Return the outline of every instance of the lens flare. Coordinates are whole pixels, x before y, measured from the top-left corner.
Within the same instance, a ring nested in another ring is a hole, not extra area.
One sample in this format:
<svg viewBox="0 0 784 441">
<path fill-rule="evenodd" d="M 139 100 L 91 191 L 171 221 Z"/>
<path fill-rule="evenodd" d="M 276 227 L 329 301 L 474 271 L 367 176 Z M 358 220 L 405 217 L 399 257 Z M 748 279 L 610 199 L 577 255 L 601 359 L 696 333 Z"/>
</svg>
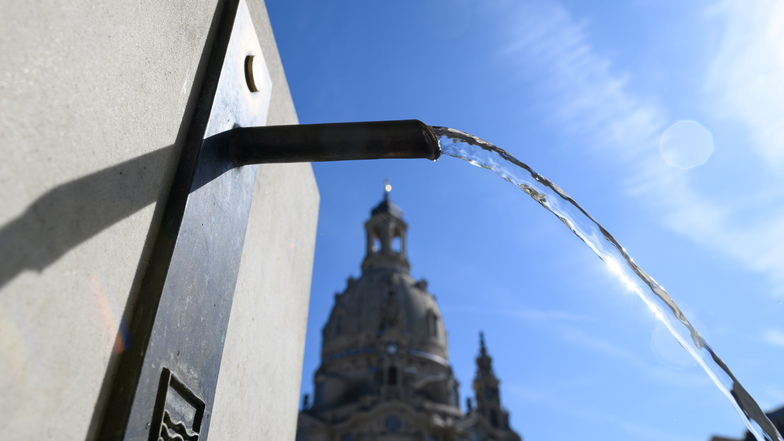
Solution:
<svg viewBox="0 0 784 441">
<path fill-rule="evenodd" d="M 113 351 L 116 353 L 124 352 L 127 347 L 127 335 L 125 323 L 119 318 L 119 314 L 114 312 L 100 278 L 94 274 L 90 274 L 89 277 L 91 286 L 106 330 L 107 338 L 112 339 L 114 344 Z"/>
<path fill-rule="evenodd" d="M 686 170 L 702 165 L 707 162 L 714 150 L 713 135 L 709 130 L 696 121 L 690 120 L 682 120 L 676 122 L 663 132 L 660 139 L 659 150 L 662 157 L 669 165 Z"/>
</svg>

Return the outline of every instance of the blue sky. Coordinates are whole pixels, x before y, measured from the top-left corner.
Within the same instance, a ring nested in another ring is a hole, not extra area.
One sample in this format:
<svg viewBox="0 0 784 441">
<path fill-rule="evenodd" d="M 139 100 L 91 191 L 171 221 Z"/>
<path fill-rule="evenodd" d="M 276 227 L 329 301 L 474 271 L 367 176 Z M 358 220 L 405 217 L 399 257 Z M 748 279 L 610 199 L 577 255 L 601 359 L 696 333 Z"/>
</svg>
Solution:
<svg viewBox="0 0 784 441">
<path fill-rule="evenodd" d="M 501 146 L 558 184 L 616 236 L 641 266 L 664 286 L 766 411 L 784 405 L 784 203 L 784 4 L 774 1 L 470 1 L 353 1 L 267 0 L 267 6 L 301 123 L 414 119 L 471 133 Z M 580 241 L 524 194 L 490 173 L 449 157 L 438 161 L 406 160 L 313 164 L 322 198 L 303 376 L 303 393 L 312 391 L 312 375 L 319 362 L 320 334 L 336 292 L 344 290 L 347 277 L 358 275 L 364 249 L 363 223 L 382 196 L 383 179 L 392 180 L 392 199 L 403 208 L 409 227 L 409 257 L 415 278 L 426 278 L 440 305 L 449 334 L 450 358 L 461 385 L 461 400 L 469 396 L 480 329 L 484 331 L 514 428 L 528 441 L 575 439 L 708 440 L 713 433 L 739 437 L 745 429 L 729 403 L 648 312 Z"/>
</svg>

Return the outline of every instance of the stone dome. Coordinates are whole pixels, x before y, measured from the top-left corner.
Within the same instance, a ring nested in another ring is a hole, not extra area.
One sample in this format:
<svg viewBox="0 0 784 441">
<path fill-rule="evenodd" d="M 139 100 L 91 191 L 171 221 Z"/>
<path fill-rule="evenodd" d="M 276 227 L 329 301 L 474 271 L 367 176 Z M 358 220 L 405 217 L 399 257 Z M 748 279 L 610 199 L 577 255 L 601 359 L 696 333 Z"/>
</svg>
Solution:
<svg viewBox="0 0 784 441">
<path fill-rule="evenodd" d="M 335 304 L 323 332 L 322 359 L 326 360 L 359 351 L 384 350 L 387 343 L 392 343 L 400 350 L 446 364 L 448 359 L 446 333 L 440 311 L 433 295 L 428 292 L 426 280 L 415 281 L 409 273 L 409 265 L 405 251 L 407 225 L 402 218 L 402 210 L 389 200 L 387 193 L 384 200 L 371 211 L 371 217 L 365 224 L 367 236 L 367 253 L 362 266 L 362 274 L 358 279 L 348 278 L 346 290 L 336 295 Z"/>
<path fill-rule="evenodd" d="M 473 385 L 477 408 L 468 400 L 466 414 L 460 408 L 459 385 L 448 359 L 446 332 L 440 311 L 424 280 L 416 281 L 410 276 L 406 248 L 407 225 L 402 218 L 402 211 L 386 196 L 375 208 L 366 224 L 367 248 L 360 277 L 348 279 L 346 288 L 335 296 L 335 302 L 324 329 L 321 363 L 314 375 L 314 398 L 312 404 L 306 394 L 297 424 L 297 441 L 469 441 L 521 441 L 521 437 L 509 427 L 508 413 L 501 405 L 498 380 L 492 369 L 492 361 L 481 338 L 480 356 L 476 359 L 477 373 Z"/>
<path fill-rule="evenodd" d="M 427 284 L 424 280 L 417 282 L 406 272 L 373 271 L 362 275 L 359 279 L 349 279 L 348 286 L 344 292 L 336 296 L 336 301 L 329 319 L 323 330 L 323 358 L 330 358 L 345 352 L 383 346 L 387 343 L 392 342 L 412 353 L 422 356 L 439 358 L 446 365 L 448 356 L 447 352 L 446 333 L 439 309 L 433 296 L 427 292 Z"/>
</svg>

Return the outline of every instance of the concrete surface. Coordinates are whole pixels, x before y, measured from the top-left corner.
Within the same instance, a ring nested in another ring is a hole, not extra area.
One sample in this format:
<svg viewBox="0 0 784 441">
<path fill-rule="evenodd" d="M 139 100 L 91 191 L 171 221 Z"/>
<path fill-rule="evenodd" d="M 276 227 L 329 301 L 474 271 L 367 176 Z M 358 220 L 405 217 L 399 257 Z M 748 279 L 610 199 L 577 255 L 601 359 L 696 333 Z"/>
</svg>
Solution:
<svg viewBox="0 0 784 441">
<path fill-rule="evenodd" d="M 111 375 L 111 363 L 125 344 L 117 331 L 142 274 L 152 240 L 149 233 L 158 221 L 185 132 L 182 119 L 192 112 L 194 86 L 218 1 L 214 0 L 175 1 L 125 0 L 86 2 L 54 0 L 46 2 L 2 2 L 0 18 L 0 173 L 0 343 L 0 440 L 90 439 L 96 409 L 102 405 L 101 393 Z M 259 170 L 249 228 L 226 343 L 210 433 L 212 439 L 293 439 L 294 435 L 318 202 L 318 193 L 309 164 L 262 166 Z M 252 0 L 249 5 L 273 79 L 273 95 L 268 123 L 296 123 L 296 116 L 262 1 Z"/>
</svg>

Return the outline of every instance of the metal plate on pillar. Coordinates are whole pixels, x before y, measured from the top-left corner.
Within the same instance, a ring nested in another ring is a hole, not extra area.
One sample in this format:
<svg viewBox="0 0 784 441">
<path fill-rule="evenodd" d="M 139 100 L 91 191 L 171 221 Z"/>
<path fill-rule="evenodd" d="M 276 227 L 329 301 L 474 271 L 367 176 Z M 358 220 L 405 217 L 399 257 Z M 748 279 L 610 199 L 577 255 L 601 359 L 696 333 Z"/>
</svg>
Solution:
<svg viewBox="0 0 784 441">
<path fill-rule="evenodd" d="M 226 1 L 224 5 L 193 118 L 153 250 L 131 318 L 129 348 L 122 354 L 99 433 L 100 440 L 145 440 L 170 439 L 203 440 L 207 438 L 228 321 L 238 274 L 256 175 L 256 165 L 234 167 L 221 135 L 234 127 L 265 126 L 272 88 L 271 81 L 246 3 Z"/>
</svg>

